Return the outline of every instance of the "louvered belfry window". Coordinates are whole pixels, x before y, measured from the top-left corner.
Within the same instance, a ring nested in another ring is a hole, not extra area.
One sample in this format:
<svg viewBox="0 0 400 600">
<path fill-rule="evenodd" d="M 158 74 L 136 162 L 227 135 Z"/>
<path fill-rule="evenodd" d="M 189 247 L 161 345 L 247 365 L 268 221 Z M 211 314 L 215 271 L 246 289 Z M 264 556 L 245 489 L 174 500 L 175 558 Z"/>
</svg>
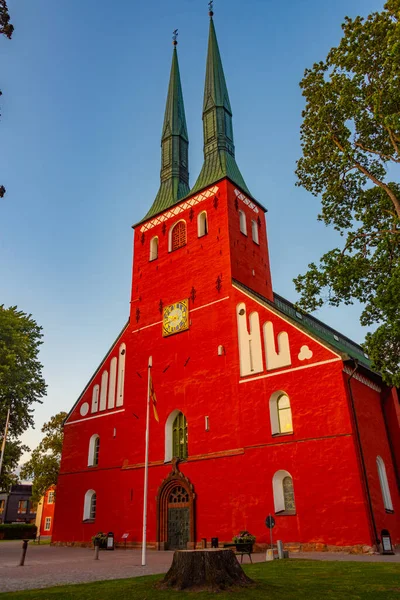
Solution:
<svg viewBox="0 0 400 600">
<path fill-rule="evenodd" d="M 173 251 L 185 245 L 186 245 L 186 226 L 185 222 L 181 221 L 174 226 L 172 233 L 172 237 L 171 250 Z"/>
</svg>

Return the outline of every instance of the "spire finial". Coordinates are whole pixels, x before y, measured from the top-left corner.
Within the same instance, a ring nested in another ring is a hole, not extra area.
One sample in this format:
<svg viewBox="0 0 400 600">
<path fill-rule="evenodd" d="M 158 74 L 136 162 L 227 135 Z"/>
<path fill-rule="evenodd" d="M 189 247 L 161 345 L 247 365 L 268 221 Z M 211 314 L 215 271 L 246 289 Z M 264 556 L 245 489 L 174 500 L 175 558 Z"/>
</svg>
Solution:
<svg viewBox="0 0 400 600">
<path fill-rule="evenodd" d="M 213 17 L 214 14 L 213 9 L 214 0 L 210 0 L 208 4 L 209 10 L 209 16 L 212 17 Z"/>
<path fill-rule="evenodd" d="M 178 34 L 178 29 L 175 29 L 173 32 L 173 45 L 176 46 L 177 46 L 178 42 L 177 40 Z"/>
</svg>

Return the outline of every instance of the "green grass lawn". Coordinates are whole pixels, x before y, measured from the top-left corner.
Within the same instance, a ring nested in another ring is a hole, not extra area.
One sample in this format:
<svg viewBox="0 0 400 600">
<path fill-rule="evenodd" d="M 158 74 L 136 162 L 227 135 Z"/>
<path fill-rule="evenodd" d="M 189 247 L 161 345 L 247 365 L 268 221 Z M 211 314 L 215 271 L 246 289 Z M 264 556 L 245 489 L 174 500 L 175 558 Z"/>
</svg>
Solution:
<svg viewBox="0 0 400 600">
<path fill-rule="evenodd" d="M 218 594 L 218 600 L 238 599 L 243 600 L 297 600 L 301 599 L 314 600 L 368 599 L 373 600 L 400 600 L 400 563 L 329 562 L 298 560 L 286 560 L 244 566 L 246 572 L 256 583 L 250 588 L 233 590 Z M 211 599 L 216 594 L 206 593 L 193 593 L 158 590 L 154 586 L 163 576 L 152 576 L 49 588 L 42 590 L 8 593 L 1 594 L 0 599 L 59 600 L 179 600 L 191 598 L 198 600 Z"/>
</svg>

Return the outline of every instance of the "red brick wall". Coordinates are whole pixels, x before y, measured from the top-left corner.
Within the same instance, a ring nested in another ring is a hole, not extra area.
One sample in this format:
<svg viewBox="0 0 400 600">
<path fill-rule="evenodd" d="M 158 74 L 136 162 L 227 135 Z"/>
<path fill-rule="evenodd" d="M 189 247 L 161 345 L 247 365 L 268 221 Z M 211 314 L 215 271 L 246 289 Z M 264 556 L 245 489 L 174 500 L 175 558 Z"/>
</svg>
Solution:
<svg viewBox="0 0 400 600">
<path fill-rule="evenodd" d="M 229 231 L 232 277 L 271 300 L 273 300 L 272 284 L 269 259 L 265 214 L 262 209 L 253 203 L 252 207 L 236 196 L 235 191 L 236 187 L 227 181 L 228 205 Z M 240 231 L 240 227 L 238 209 L 246 214 L 247 230 L 247 236 Z M 259 245 L 252 240 L 252 220 L 260 223 L 258 227 Z"/>
<path fill-rule="evenodd" d="M 165 234 L 162 221 L 144 235 L 139 224 L 135 231 L 131 318 L 128 326 L 71 414 L 65 427 L 64 449 L 57 491 L 57 516 L 53 541 L 88 541 L 96 531 L 114 531 L 118 542 L 123 533 L 130 533 L 129 542 L 141 540 L 144 448 L 148 356 L 153 356 L 152 376 L 158 401 L 159 424 L 151 417 L 150 448 L 148 541 L 156 541 L 156 494 L 161 483 L 171 470 L 171 465 L 165 465 L 165 421 L 173 410 L 181 410 L 188 420 L 189 442 L 189 460 L 181 465 L 182 472 L 190 478 L 196 494 L 197 538 L 217 536 L 226 542 L 241 529 L 250 529 L 261 543 L 269 541 L 264 517 L 274 512 L 272 478 L 277 469 L 287 470 L 293 477 L 297 515 L 276 516 L 275 538 L 288 542 L 316 542 L 341 546 L 372 543 L 346 389 L 342 374 L 343 364 L 340 357 L 277 314 L 232 286 L 231 276 L 272 299 L 264 216 L 261 210 L 260 247 L 256 247 L 251 238 L 250 218 L 255 211 L 241 204 L 249 218 L 247 239 L 241 239 L 233 186 L 225 181 L 219 183 L 219 193 L 194 206 L 192 220 L 190 207 L 166 221 Z M 288 333 L 291 351 L 291 365 L 245 378 L 240 378 L 236 306 L 245 301 L 247 312 L 258 311 L 261 323 L 272 321 L 276 337 L 281 330 Z M 127 346 L 124 406 L 120 409 L 81 417 L 79 408 L 83 402 L 91 403 L 93 385 L 101 383 L 101 375 L 123 340 Z M 166 338 L 162 336 L 160 300 L 163 306 L 190 297 L 190 330 Z M 272 436 L 269 413 L 269 398 L 278 389 L 290 396 L 294 430 L 292 435 Z M 181 217 L 187 221 L 187 245 L 174 252 L 168 253 L 168 229 Z M 97 492 L 97 511 L 95 523 L 82 523 L 84 496 L 89 488 Z M 100 435 L 100 457 L 98 467 L 87 467 L 89 440 L 94 433 Z M 197 216 L 203 209 L 208 214 L 208 235 L 197 238 Z M 149 263 L 149 243 L 154 234 L 159 236 L 159 258 Z M 304 361 L 297 355 L 304 344 L 312 351 L 312 358 Z M 209 431 L 205 431 L 205 416 L 209 416 Z M 224 354 L 218 355 L 219 345 L 224 346 Z"/>
<path fill-rule="evenodd" d="M 382 406 L 381 394 L 363 383 L 353 378 L 351 382 L 363 453 L 364 457 L 372 504 L 377 530 L 378 538 L 382 529 L 388 529 L 391 534 L 393 543 L 400 543 L 400 501 L 393 462 L 386 431 Z M 385 464 L 390 491 L 394 509 L 394 514 L 388 514 L 385 510 L 379 480 L 376 459 L 380 455 Z"/>
</svg>

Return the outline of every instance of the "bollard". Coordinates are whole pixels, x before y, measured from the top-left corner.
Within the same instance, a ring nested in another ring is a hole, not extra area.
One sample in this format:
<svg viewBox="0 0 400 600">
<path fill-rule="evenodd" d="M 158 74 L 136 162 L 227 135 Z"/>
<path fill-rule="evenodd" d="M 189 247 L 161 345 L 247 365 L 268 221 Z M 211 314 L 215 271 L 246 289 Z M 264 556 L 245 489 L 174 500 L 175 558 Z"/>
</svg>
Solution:
<svg viewBox="0 0 400 600">
<path fill-rule="evenodd" d="M 27 549 L 29 539 L 24 539 L 23 542 L 22 551 L 19 566 L 24 566 L 24 565 Z"/>
<path fill-rule="evenodd" d="M 94 545 L 95 555 L 94 559 L 97 560 L 99 560 L 99 554 L 100 544 L 100 540 L 96 538 L 94 541 Z"/>
<path fill-rule="evenodd" d="M 280 540 L 278 540 L 277 543 L 278 557 L 279 559 L 283 559 L 284 557 L 284 553 L 283 542 Z"/>
</svg>

